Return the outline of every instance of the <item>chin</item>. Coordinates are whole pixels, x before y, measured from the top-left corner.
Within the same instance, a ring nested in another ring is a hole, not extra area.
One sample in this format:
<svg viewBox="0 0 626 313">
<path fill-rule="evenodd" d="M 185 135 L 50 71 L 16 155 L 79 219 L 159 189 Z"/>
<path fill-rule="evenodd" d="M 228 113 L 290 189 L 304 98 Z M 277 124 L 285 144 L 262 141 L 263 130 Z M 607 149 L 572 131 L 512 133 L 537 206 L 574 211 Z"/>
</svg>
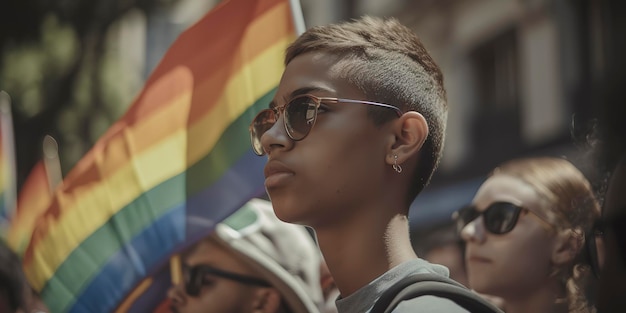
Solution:
<svg viewBox="0 0 626 313">
<path fill-rule="evenodd" d="M 488 275 L 481 274 L 479 275 L 472 275 L 468 276 L 468 283 L 471 289 L 472 289 L 479 293 L 492 295 L 497 292 L 493 285 L 490 281 Z"/>
<path fill-rule="evenodd" d="M 283 211 L 279 209 L 275 209 L 274 211 L 279 220 L 280 220 L 287 223 L 293 224 L 297 224 L 306 226 L 307 225 L 304 220 L 300 213 L 287 209 Z"/>
<path fill-rule="evenodd" d="M 289 213 L 282 210 L 276 208 L 276 205 L 274 208 L 274 211 L 279 220 L 289 223 L 294 223 L 294 221 Z"/>
<path fill-rule="evenodd" d="M 290 223 L 294 223 L 296 222 L 294 214 L 295 210 L 299 207 L 293 205 L 293 201 L 284 201 L 287 199 L 284 197 L 277 197 L 279 196 L 272 197 L 270 194 L 270 199 L 274 212 L 279 219 L 284 222 Z"/>
</svg>

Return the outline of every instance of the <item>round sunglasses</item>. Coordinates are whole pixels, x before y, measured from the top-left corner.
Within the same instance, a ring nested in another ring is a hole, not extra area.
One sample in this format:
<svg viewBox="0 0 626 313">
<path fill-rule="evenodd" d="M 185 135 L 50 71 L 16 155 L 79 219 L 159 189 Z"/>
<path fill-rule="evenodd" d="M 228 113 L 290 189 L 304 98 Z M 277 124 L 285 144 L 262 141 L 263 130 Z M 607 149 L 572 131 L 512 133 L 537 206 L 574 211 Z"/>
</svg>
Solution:
<svg viewBox="0 0 626 313">
<path fill-rule="evenodd" d="M 509 202 L 494 202 L 483 211 L 478 211 L 475 206 L 472 205 L 464 207 L 453 214 L 453 218 L 456 223 L 457 231 L 460 233 L 465 226 L 476 219 L 482 216 L 485 229 L 490 233 L 499 235 L 508 233 L 513 230 L 517 222 L 521 212 L 525 210 L 534 214 L 534 212 Z M 536 214 L 540 219 L 545 220 Z"/>
<path fill-rule="evenodd" d="M 182 269 L 183 273 L 185 290 L 188 295 L 195 297 L 199 295 L 203 286 L 210 285 L 211 281 L 207 277 L 212 276 L 219 277 L 244 284 L 265 287 L 272 287 L 269 283 L 261 279 L 245 275 L 222 270 L 212 267 L 212 266 L 200 264 L 192 267 L 184 266 Z"/>
<path fill-rule="evenodd" d="M 313 127 L 316 121 L 319 107 L 323 103 L 355 103 L 371 105 L 392 109 L 396 112 L 398 116 L 402 116 L 402 111 L 398 108 L 394 106 L 386 104 L 368 101 L 325 97 L 318 97 L 308 94 L 304 94 L 292 98 L 285 106 L 279 107 L 275 107 L 263 110 L 256 115 L 249 127 L 252 146 L 255 153 L 260 156 L 266 154 L 261 143 L 261 137 L 267 131 L 277 122 L 282 113 L 284 116 L 284 127 L 290 139 L 295 141 L 299 141 L 305 138 Z"/>
</svg>

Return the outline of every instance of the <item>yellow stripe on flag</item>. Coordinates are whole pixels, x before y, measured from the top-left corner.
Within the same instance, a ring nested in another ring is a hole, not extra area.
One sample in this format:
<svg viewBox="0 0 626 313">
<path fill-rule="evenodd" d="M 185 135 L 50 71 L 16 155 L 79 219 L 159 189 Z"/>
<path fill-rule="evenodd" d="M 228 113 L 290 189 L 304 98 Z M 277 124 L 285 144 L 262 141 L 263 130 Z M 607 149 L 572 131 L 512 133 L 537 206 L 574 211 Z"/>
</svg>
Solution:
<svg viewBox="0 0 626 313">
<path fill-rule="evenodd" d="M 133 157 L 131 163 L 87 190 L 83 190 L 72 199 L 64 199 L 74 203 L 66 210 L 77 210 L 82 209 L 88 218 L 76 212 L 72 214 L 62 214 L 47 236 L 40 241 L 35 248 L 33 262 L 26 265 L 26 274 L 33 285 L 38 291 L 50 279 L 58 267 L 77 246 L 96 229 L 108 221 L 110 217 L 145 191 L 154 187 L 163 181 L 180 173 L 207 154 L 217 142 L 222 132 L 256 100 L 274 88 L 278 83 L 282 70 L 282 56 L 279 52 L 284 50 L 292 38 L 285 38 L 260 55 L 229 80 L 223 93 L 219 98 L 217 106 L 187 130 L 184 124 L 187 117 L 185 113 L 190 103 L 191 90 L 181 95 L 174 104 L 155 114 L 154 119 L 179 124 L 181 128 L 156 145 Z M 109 145 L 107 157 L 124 156 L 133 152 L 127 151 L 126 143 L 135 140 L 126 136 Z M 181 84 L 193 86 L 186 71 L 180 69 L 163 78 L 162 84 Z M 195 140 L 199 145 L 187 147 L 188 138 L 202 135 L 203 141 Z M 130 135 L 142 127 L 140 122 L 134 130 L 126 129 Z M 110 199 L 107 207 L 103 206 L 101 199 Z M 246 86 L 250 93 L 241 93 L 242 86 Z M 72 229 L 71 237 L 62 230 Z M 96 204 L 99 210 L 91 210 Z M 204 84 L 200 84 L 196 87 L 201 89 Z M 136 182 L 129 185 L 129 181 Z M 46 256 L 41 258 L 37 255 Z"/>
</svg>

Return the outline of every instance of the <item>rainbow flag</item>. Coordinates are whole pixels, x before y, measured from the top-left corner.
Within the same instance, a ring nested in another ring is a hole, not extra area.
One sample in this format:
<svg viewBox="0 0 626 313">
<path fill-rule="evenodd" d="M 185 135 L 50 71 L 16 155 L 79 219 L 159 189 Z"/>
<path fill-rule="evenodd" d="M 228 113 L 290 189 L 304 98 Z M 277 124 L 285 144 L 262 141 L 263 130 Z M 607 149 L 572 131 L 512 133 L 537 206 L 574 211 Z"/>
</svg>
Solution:
<svg viewBox="0 0 626 313">
<path fill-rule="evenodd" d="M 172 284 L 169 266 L 165 265 L 160 268 L 154 273 L 144 279 L 133 289 L 116 309 L 114 313 L 135 312 L 148 312 L 159 313 L 170 312 L 170 306 L 169 299 L 167 299 L 167 292 Z"/>
<path fill-rule="evenodd" d="M 17 200 L 17 209 L 11 221 L 7 239 L 9 246 L 21 256 L 27 247 L 39 216 L 45 212 L 49 206 L 52 198 L 46 172 L 45 166 L 43 161 L 39 161 L 33 168 L 21 188 Z"/>
<path fill-rule="evenodd" d="M 7 190 L 7 186 L 9 183 L 9 166 L 7 161 L 6 152 L 2 147 L 4 141 L 2 137 L 3 133 L 0 133 L 0 237 L 3 238 L 7 235 L 10 224 L 11 217 L 11 213 L 10 204 L 6 202 L 7 196 L 6 194 Z"/>
<path fill-rule="evenodd" d="M 288 0 L 231 0 L 223 2 L 178 38 L 147 81 L 144 88 L 125 115 L 109 129 L 66 176 L 61 187 L 57 188 L 49 207 L 38 219 L 24 258 L 25 274 L 52 312 L 112 312 L 130 291 L 166 263 L 170 255 L 209 233 L 215 225 L 252 198 L 263 193 L 263 158 L 256 157 L 250 148 L 248 126 L 254 115 L 270 102 L 283 70 L 284 50 L 295 37 Z"/>
<path fill-rule="evenodd" d="M 8 93 L 0 90 L 0 238 L 6 239 L 11 220 L 14 214 L 16 202 L 16 185 L 15 162 L 15 156 L 13 132 L 13 126 L 10 99 Z"/>
</svg>

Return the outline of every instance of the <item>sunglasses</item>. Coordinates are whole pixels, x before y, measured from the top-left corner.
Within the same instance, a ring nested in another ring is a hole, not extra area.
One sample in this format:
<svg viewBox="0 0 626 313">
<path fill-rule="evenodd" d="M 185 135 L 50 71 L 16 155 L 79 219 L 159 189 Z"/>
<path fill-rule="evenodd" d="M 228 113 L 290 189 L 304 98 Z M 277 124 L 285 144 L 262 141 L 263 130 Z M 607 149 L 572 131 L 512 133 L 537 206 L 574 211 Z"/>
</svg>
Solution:
<svg viewBox="0 0 626 313">
<path fill-rule="evenodd" d="M 494 202 L 483 211 L 478 211 L 475 206 L 467 206 L 459 210 L 452 215 L 456 223 L 457 231 L 460 233 L 465 226 L 479 217 L 482 216 L 485 229 L 491 233 L 499 235 L 508 233 L 514 228 L 523 209 L 532 213 L 533 212 L 517 205 L 507 202 Z"/>
<path fill-rule="evenodd" d="M 284 127 L 290 139 L 295 141 L 299 141 L 305 138 L 313 127 L 316 121 L 318 110 L 322 103 L 355 103 L 371 105 L 392 109 L 396 112 L 398 116 L 402 116 L 402 111 L 397 107 L 390 105 L 381 103 L 358 100 L 322 97 L 317 97 L 309 94 L 305 94 L 294 97 L 285 106 L 266 109 L 258 113 L 251 123 L 249 128 L 252 146 L 255 153 L 260 156 L 266 154 L 261 143 L 261 136 L 277 122 L 281 114 L 284 114 Z"/>
<path fill-rule="evenodd" d="M 198 296 L 203 286 L 210 285 L 212 282 L 208 279 L 208 276 L 213 276 L 226 279 L 244 284 L 265 287 L 270 287 L 271 285 L 267 282 L 261 279 L 245 275 L 235 273 L 218 269 L 211 266 L 201 264 L 192 267 L 184 266 L 182 267 L 186 294 L 193 296 Z"/>
</svg>

